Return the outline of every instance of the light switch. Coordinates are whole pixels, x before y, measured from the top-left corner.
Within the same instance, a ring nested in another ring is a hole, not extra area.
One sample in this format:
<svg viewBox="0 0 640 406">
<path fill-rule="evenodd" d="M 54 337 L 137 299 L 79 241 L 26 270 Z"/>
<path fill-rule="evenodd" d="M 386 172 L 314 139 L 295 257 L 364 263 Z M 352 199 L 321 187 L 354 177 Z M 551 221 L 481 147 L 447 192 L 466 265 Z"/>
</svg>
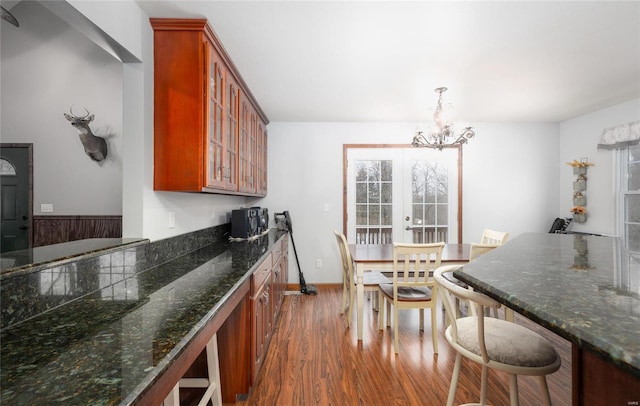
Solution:
<svg viewBox="0 0 640 406">
<path fill-rule="evenodd" d="M 41 204 L 41 209 L 40 211 L 44 213 L 47 212 L 53 212 L 53 204 Z"/>
</svg>

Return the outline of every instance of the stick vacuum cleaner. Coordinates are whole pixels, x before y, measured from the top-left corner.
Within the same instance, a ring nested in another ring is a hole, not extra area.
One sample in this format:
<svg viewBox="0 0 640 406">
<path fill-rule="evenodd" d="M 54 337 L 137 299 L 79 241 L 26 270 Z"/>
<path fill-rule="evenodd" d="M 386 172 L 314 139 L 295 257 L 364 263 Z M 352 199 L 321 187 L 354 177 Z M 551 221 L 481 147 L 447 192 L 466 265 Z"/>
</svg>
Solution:
<svg viewBox="0 0 640 406">
<path fill-rule="evenodd" d="M 316 287 L 312 285 L 307 285 L 302 272 L 299 261 L 294 240 L 292 228 L 292 224 L 290 216 L 288 211 L 284 211 L 283 213 L 275 213 L 276 218 L 276 222 L 283 222 L 291 237 L 291 241 L 293 246 L 294 253 L 299 273 L 300 291 L 301 293 L 309 295 L 316 295 L 317 291 Z M 277 217 L 280 216 L 280 219 Z"/>
</svg>

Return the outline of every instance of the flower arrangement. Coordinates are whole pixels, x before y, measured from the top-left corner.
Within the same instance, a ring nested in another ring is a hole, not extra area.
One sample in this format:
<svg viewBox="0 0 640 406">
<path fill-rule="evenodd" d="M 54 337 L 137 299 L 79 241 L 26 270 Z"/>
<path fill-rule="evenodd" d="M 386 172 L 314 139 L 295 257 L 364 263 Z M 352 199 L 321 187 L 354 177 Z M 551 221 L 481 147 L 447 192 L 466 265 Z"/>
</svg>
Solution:
<svg viewBox="0 0 640 406">
<path fill-rule="evenodd" d="M 585 207 L 581 206 L 575 206 L 570 209 L 570 212 L 574 213 L 573 214 L 573 220 L 578 223 L 584 223 L 586 220 L 586 211 Z"/>
<path fill-rule="evenodd" d="M 582 206 L 575 206 L 570 209 L 570 211 L 574 214 L 586 214 L 586 209 Z"/>
<path fill-rule="evenodd" d="M 585 162 L 574 160 L 571 162 L 567 162 L 567 164 L 573 167 L 584 167 L 593 166 L 594 164 L 590 162 L 584 161 Z"/>
</svg>

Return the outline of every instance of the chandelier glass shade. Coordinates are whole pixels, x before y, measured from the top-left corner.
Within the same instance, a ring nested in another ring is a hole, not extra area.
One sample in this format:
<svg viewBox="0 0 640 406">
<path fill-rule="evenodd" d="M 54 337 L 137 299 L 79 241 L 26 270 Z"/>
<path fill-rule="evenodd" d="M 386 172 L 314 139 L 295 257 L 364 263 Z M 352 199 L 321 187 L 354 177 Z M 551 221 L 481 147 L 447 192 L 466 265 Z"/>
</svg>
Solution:
<svg viewBox="0 0 640 406">
<path fill-rule="evenodd" d="M 425 147 L 437 149 L 441 151 L 445 148 L 467 143 L 468 140 L 474 137 L 475 133 L 470 126 L 465 127 L 457 134 L 452 124 L 445 116 L 445 110 L 442 104 L 442 93 L 446 91 L 446 87 L 435 88 L 435 92 L 439 94 L 438 99 L 438 103 L 433 116 L 434 127 L 426 132 L 419 129 L 414 136 L 412 142 L 412 147 Z"/>
</svg>

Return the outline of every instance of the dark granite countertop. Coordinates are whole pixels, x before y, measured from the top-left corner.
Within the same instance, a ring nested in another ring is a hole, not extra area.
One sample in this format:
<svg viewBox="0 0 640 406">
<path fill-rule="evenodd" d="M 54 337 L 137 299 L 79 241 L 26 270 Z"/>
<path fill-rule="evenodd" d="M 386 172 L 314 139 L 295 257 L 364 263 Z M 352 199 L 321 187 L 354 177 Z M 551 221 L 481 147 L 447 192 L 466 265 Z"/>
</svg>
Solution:
<svg viewBox="0 0 640 406">
<path fill-rule="evenodd" d="M 478 258 L 453 273 L 457 278 L 581 347 L 592 351 L 635 376 L 640 376 L 640 264 L 632 258 L 617 238 L 597 236 L 527 233 Z"/>
<path fill-rule="evenodd" d="M 153 255 L 151 244 L 139 246 L 106 264 L 104 259 L 98 261 L 100 268 L 95 274 L 97 289 L 36 315 L 4 327 L 0 332 L 1 393 L 0 400 L 1 405 L 36 405 L 40 404 L 91 405 L 135 404 L 146 391 L 207 323 L 214 318 L 234 291 L 248 279 L 253 271 L 284 233 L 271 231 L 266 235 L 250 242 L 221 241 L 151 268 L 140 267 Z M 27 274 L 23 283 L 33 283 L 32 291 L 44 295 L 66 294 L 61 286 L 80 282 L 79 274 L 54 274 L 54 288 L 50 289 L 49 272 L 39 276 Z"/>
<path fill-rule="evenodd" d="M 94 238 L 49 245 L 22 250 L 3 253 L 0 256 L 0 273 L 3 277 L 8 273 L 13 273 L 19 271 L 33 271 L 44 266 L 51 266 L 55 263 L 62 263 L 76 258 L 88 254 L 111 249 L 120 249 L 134 245 L 148 243 L 149 239 L 123 238 Z"/>
</svg>

